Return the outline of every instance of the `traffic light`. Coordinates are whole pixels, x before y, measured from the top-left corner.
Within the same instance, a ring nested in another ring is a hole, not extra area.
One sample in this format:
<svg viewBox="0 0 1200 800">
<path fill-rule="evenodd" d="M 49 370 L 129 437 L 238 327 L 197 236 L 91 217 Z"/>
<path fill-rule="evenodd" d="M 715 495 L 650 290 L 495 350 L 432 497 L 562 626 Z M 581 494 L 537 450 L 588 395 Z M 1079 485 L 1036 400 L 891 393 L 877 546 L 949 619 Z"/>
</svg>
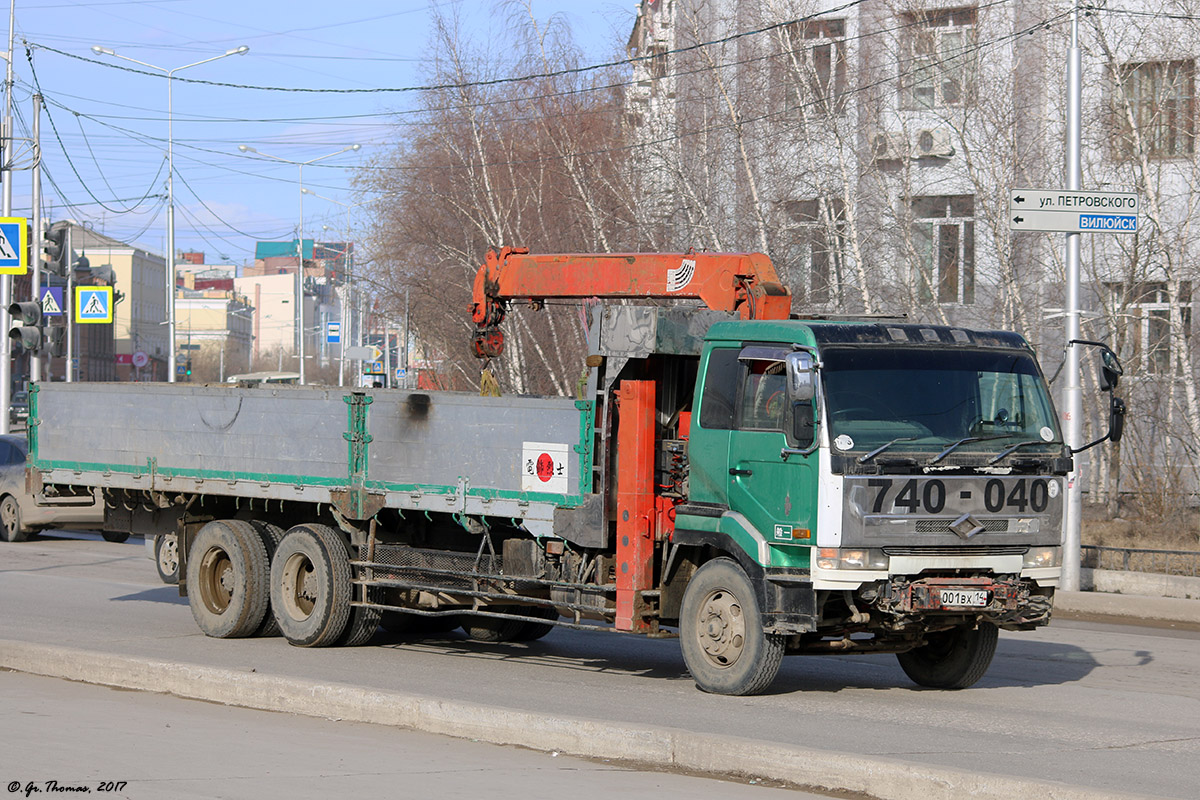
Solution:
<svg viewBox="0 0 1200 800">
<path fill-rule="evenodd" d="M 41 326 L 42 315 L 40 302 L 15 302 L 9 306 L 8 311 L 16 324 L 8 331 L 9 340 L 19 341 L 25 351 L 35 352 L 40 350 L 43 344 L 43 334 Z"/>
<path fill-rule="evenodd" d="M 192 372 L 192 363 L 191 358 L 188 358 L 185 363 L 185 375 L 190 379 Z"/>
<path fill-rule="evenodd" d="M 47 271 L 61 275 L 65 275 L 69 259 L 68 244 L 69 223 L 59 223 L 52 224 L 43 235 L 42 249 L 45 256 L 44 267 Z"/>
<path fill-rule="evenodd" d="M 65 326 L 50 325 L 46 327 L 45 332 L 47 338 L 48 344 L 49 355 L 56 358 L 64 357 L 66 352 L 65 343 L 65 338 L 66 330 Z"/>
</svg>

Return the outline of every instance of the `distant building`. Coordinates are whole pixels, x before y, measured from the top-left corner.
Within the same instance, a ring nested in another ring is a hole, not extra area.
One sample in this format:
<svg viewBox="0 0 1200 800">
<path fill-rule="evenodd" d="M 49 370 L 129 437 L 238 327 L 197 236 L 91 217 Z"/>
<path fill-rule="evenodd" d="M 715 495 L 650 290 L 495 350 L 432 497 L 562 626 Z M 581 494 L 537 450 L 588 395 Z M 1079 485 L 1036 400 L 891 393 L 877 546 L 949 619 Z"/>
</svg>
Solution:
<svg viewBox="0 0 1200 800">
<path fill-rule="evenodd" d="M 94 325 L 79 326 L 88 329 L 108 328 L 112 331 L 115 363 L 115 375 L 105 380 L 166 381 L 169 356 L 166 301 L 166 266 L 164 257 L 85 228 L 73 225 L 71 238 L 76 255 L 85 255 L 93 268 L 111 268 L 116 288 L 124 297 L 115 304 L 113 324 L 104 326 Z M 137 352 L 146 353 L 148 365 L 140 369 L 132 365 Z"/>
</svg>

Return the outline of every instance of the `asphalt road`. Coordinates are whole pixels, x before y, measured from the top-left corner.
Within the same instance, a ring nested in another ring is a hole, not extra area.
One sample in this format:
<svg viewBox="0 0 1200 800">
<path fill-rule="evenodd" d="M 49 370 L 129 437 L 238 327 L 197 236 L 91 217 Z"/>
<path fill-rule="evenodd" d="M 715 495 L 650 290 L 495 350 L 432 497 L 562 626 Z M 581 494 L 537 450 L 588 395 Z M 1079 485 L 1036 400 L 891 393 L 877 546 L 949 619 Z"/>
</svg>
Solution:
<svg viewBox="0 0 1200 800">
<path fill-rule="evenodd" d="M 1193 798 L 1200 773 L 1200 632 L 1064 621 L 1032 633 L 1002 633 L 995 663 L 980 684 L 959 693 L 915 689 L 890 655 L 788 658 L 770 694 L 749 698 L 716 697 L 697 692 L 685 671 L 676 642 L 559 630 L 532 644 L 485 645 L 454 634 L 423 640 L 380 634 L 368 648 L 308 650 L 290 647 L 281 639 L 211 640 L 198 633 L 187 606 L 173 588 L 161 585 L 140 541 L 117 545 L 97 540 L 44 539 L 0 548 L 0 638 L 377 688 L 535 712 L 706 732 L 957 769 L 1053 781 L 1105 791 Z"/>
<path fill-rule="evenodd" d="M 11 672 L 0 674 L 0 727 L 4 732 L 4 757 L 0 769 L 0 795 L 47 797 L 85 786 L 91 796 L 140 800 L 168 800 L 172 798 L 217 798 L 255 800 L 355 797 L 522 800 L 534 797 L 571 797 L 580 800 L 607 800 L 621 796 L 684 800 L 713 796 L 729 800 L 802 800 L 819 796 L 744 781 L 730 782 L 694 776 L 632 770 L 619 765 L 378 726 L 303 717 L 191 701 L 157 694 L 124 691 Z"/>
</svg>

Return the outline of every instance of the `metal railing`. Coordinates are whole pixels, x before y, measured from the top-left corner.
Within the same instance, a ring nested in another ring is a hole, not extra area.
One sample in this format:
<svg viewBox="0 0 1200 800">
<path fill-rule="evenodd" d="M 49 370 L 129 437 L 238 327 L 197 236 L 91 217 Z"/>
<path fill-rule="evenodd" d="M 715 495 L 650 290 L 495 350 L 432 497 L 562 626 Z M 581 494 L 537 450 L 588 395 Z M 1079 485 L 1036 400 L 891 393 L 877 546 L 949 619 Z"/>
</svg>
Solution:
<svg viewBox="0 0 1200 800">
<path fill-rule="evenodd" d="M 1083 567 L 1107 570 L 1142 572 L 1195 577 L 1200 576 L 1200 551 L 1125 548 L 1088 545 L 1081 546 Z"/>
</svg>

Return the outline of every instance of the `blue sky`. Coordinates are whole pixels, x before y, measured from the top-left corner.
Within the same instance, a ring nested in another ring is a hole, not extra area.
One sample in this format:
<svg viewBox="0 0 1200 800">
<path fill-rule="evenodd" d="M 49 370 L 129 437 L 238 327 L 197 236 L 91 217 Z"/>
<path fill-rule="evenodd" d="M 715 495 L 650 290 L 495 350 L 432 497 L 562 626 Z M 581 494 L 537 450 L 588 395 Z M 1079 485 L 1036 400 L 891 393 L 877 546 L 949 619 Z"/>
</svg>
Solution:
<svg viewBox="0 0 1200 800">
<path fill-rule="evenodd" d="M 431 8 L 459 15 L 468 34 L 493 47 L 503 47 L 506 15 L 522 9 L 486 0 L 363 0 L 345 5 L 251 0 L 238 3 L 225 0 L 16 0 L 13 97 L 16 137 L 28 136 L 35 88 L 44 95 L 49 113 L 42 116 L 43 206 L 48 222 L 71 217 L 108 235 L 163 254 L 166 248 L 167 81 L 162 77 L 129 71 L 159 72 L 91 50 L 96 45 L 168 71 L 246 45 L 250 51 L 177 71 L 173 89 L 176 249 L 205 251 L 208 262 L 252 260 L 255 239 L 292 239 L 300 213 L 299 167 L 238 151 L 239 144 L 290 161 L 310 161 L 359 143 L 362 149 L 325 159 L 304 169 L 304 185 L 316 194 L 346 203 L 358 202 L 347 188 L 351 168 L 396 143 L 389 113 L 412 108 L 413 93 L 377 92 L 346 94 L 284 91 L 290 89 L 377 89 L 424 85 L 420 62 L 429 52 Z M 571 26 L 590 63 L 610 60 L 628 35 L 635 11 L 634 0 L 528 0 L 540 22 L 556 17 Z M 310 194 L 303 197 L 304 236 L 339 240 L 347 222 L 346 208 Z M 13 180 L 13 215 L 28 216 L 30 209 L 30 171 L 16 171 Z M 187 83 L 181 78 L 262 87 L 267 90 Z M 18 148 L 17 166 L 28 165 L 28 153 Z M 32 43 L 32 68 L 23 42 Z M 323 224 L 338 230 L 339 236 L 322 232 Z"/>
</svg>

